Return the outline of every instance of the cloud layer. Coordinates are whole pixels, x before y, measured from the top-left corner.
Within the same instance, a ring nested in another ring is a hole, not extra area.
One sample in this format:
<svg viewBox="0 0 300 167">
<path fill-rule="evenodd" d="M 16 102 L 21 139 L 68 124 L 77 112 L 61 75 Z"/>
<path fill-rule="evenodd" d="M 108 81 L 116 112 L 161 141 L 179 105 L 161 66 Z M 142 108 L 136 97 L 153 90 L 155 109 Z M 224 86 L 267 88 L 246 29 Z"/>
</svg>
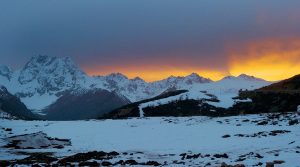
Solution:
<svg viewBox="0 0 300 167">
<path fill-rule="evenodd" d="M 246 73 L 273 80 L 286 78 L 298 72 L 299 62 L 298 44 L 294 44 L 300 37 L 300 14 L 299 10 L 300 1 L 285 1 L 275 0 L 271 2 L 266 2 L 258 0 L 249 1 L 231 0 L 225 1 L 217 0 L 191 1 L 187 2 L 179 0 L 157 0 L 149 1 L 131 0 L 127 1 L 119 0 L 112 1 L 108 0 L 99 1 L 95 0 L 83 1 L 78 0 L 56 1 L 45 1 L 32 0 L 24 2 L 0 1 L 0 58 L 1 64 L 7 64 L 19 69 L 30 57 L 39 54 L 45 54 L 55 56 L 68 56 L 72 58 L 85 70 L 91 75 L 106 74 L 113 72 L 122 72 L 130 77 L 139 76 L 149 81 L 161 79 L 170 75 L 186 75 L 193 72 L 216 80 L 226 75 L 236 75 L 242 73 Z"/>
</svg>

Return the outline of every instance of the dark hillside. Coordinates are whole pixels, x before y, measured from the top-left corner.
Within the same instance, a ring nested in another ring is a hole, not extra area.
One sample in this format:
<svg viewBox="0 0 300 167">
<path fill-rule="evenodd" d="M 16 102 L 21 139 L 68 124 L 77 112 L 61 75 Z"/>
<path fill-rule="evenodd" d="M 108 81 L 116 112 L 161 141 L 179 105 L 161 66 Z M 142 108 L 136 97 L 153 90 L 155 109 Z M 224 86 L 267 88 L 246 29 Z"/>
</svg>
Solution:
<svg viewBox="0 0 300 167">
<path fill-rule="evenodd" d="M 167 91 L 156 97 L 144 100 L 126 105 L 112 111 L 108 113 L 101 117 L 100 118 L 100 119 L 105 118 L 119 119 L 122 118 L 135 117 L 139 117 L 139 109 L 138 107 L 140 104 L 152 101 L 169 97 L 174 96 L 187 92 L 187 90 L 177 90 L 175 91 Z"/>
<path fill-rule="evenodd" d="M 94 119 L 121 106 L 123 106 L 129 103 L 129 100 L 124 97 L 117 94 L 117 93 L 106 91 L 107 90 L 97 89 L 99 90 L 94 90 L 83 92 L 78 94 L 74 94 L 69 92 L 67 92 L 54 103 L 49 106 L 44 112 L 47 113 L 46 119 L 53 120 L 71 120 L 90 119 Z"/>
<path fill-rule="evenodd" d="M 290 112 L 297 111 L 297 106 L 300 105 L 300 75 L 296 75 L 296 76 L 262 88 L 252 91 L 241 91 L 238 98 L 241 99 L 250 99 L 252 100 L 251 104 L 250 102 L 244 103 L 244 102 L 234 105 L 230 110 L 238 111 L 242 113 L 261 113 L 284 112 Z"/>
<path fill-rule="evenodd" d="M 2 86 L 0 86 L 0 110 L 1 110 L 7 113 L 20 119 L 31 120 L 39 118 L 31 112 L 21 101 L 18 97 L 15 96 L 8 92 L 6 88 Z"/>
</svg>

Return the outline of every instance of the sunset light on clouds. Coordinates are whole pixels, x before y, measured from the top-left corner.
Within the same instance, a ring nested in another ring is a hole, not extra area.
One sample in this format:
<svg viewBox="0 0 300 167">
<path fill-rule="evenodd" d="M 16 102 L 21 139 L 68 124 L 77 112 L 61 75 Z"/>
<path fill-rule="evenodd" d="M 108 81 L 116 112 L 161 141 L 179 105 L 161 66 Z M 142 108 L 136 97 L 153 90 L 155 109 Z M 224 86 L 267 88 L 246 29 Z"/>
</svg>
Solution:
<svg viewBox="0 0 300 167">
<path fill-rule="evenodd" d="M 300 39 L 294 38 L 272 38 L 270 39 L 265 39 L 242 43 L 233 43 L 226 46 L 228 46 L 224 52 L 225 61 L 219 62 L 218 63 L 223 69 L 214 70 L 214 68 L 198 60 L 190 60 L 191 62 L 183 60 L 170 60 L 168 64 L 163 61 L 159 62 L 159 60 L 151 64 L 143 63 L 140 65 L 128 64 L 122 67 L 109 67 L 98 69 L 87 69 L 87 73 L 91 75 L 106 75 L 115 72 L 121 72 L 130 78 L 140 77 L 147 81 L 154 81 L 164 79 L 170 76 L 187 76 L 194 72 L 204 77 L 214 80 L 219 80 L 229 75 L 237 76 L 244 73 L 245 74 L 251 75 L 271 81 L 278 81 L 298 74 L 300 70 Z M 195 63 L 199 61 L 198 65 Z M 173 66 L 169 65 L 173 63 Z M 217 69 L 220 67 L 215 67 Z"/>
<path fill-rule="evenodd" d="M 227 73 L 220 71 L 214 71 L 207 69 L 200 70 L 194 69 L 189 69 L 191 70 L 186 69 L 182 69 L 168 68 L 146 69 L 134 69 L 130 70 L 126 69 L 119 68 L 121 69 L 115 68 L 115 70 L 101 70 L 91 71 L 87 70 L 88 75 L 105 75 L 119 71 L 121 71 L 121 73 L 125 75 L 129 78 L 133 79 L 138 76 L 144 80 L 150 82 L 165 79 L 171 76 L 185 76 L 189 75 L 193 73 L 196 73 L 206 78 L 209 78 L 213 80 L 218 80 L 228 75 Z"/>
<path fill-rule="evenodd" d="M 230 0 L 226 1 L 195 1 L 188 3 L 179 0 L 142 2 L 133 0 L 129 3 L 122 1 L 114 2 L 110 1 L 83 3 L 77 1 L 73 3 L 52 1 L 30 3 L 21 1 L 19 7 L 10 2 L 0 4 L 0 18 L 5 24 L 0 24 L 0 46 L 1 64 L 6 64 L 15 69 L 21 68 L 29 58 L 38 54 L 62 57 L 71 57 L 88 75 L 105 75 L 115 72 L 119 72 L 131 78 L 138 76 L 147 81 L 153 81 L 163 79 L 169 76 L 185 76 L 194 72 L 213 80 L 219 80 L 228 75 L 238 75 L 243 73 L 270 80 L 281 80 L 299 73 L 300 43 L 299 1 L 282 1 L 276 0 L 271 3 L 257 0 L 249 1 Z M 56 6 L 55 13 L 51 6 Z"/>
<path fill-rule="evenodd" d="M 234 49 L 229 52 L 229 73 L 233 75 L 237 75 L 243 72 L 247 74 L 252 75 L 272 81 L 276 81 L 290 77 L 299 73 L 300 69 L 300 39 L 288 38 L 280 38 L 278 39 L 268 39 L 256 41 L 249 42 L 244 46 L 238 49 Z M 240 59 L 242 54 L 244 58 Z"/>
</svg>

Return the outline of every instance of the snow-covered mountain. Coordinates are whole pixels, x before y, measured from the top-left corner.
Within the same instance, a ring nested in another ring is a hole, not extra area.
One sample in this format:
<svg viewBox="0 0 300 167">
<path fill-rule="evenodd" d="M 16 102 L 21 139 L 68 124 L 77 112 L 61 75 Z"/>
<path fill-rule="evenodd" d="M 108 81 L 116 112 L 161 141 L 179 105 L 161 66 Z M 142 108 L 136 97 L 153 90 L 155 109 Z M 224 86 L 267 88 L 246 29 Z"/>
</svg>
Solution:
<svg viewBox="0 0 300 167">
<path fill-rule="evenodd" d="M 74 88 L 78 86 L 85 81 L 86 74 L 79 69 L 73 62 L 70 58 L 60 58 L 45 56 L 40 56 L 36 57 L 33 57 L 25 66 L 19 73 L 18 80 L 21 85 L 33 85 L 33 83 L 37 84 L 36 91 L 40 94 L 55 92 L 63 89 Z"/>
<path fill-rule="evenodd" d="M 260 78 L 257 78 L 253 76 L 251 76 L 244 74 L 240 74 L 240 75 L 236 77 L 234 76 L 227 76 L 222 79 L 223 80 L 238 80 L 253 81 L 266 81 Z"/>
<path fill-rule="evenodd" d="M 210 90 L 219 91 L 219 89 L 230 90 L 236 92 L 241 88 L 246 89 L 252 89 L 268 85 L 269 82 L 246 75 L 241 75 L 237 77 L 227 77 L 219 81 L 215 82 L 207 78 L 202 77 L 195 73 L 184 77 L 178 77 L 172 76 L 166 79 L 148 83 L 138 77 L 131 80 L 124 75 L 119 73 L 115 73 L 105 76 L 89 76 L 84 72 L 69 58 L 62 58 L 40 55 L 30 59 L 22 69 L 13 71 L 11 68 L 4 66 L 0 66 L 0 84 L 4 85 L 11 93 L 19 97 L 23 103 L 25 103 L 29 109 L 39 111 L 52 104 L 67 91 L 76 94 L 84 93 L 90 90 L 99 89 L 106 90 L 110 92 L 114 92 L 119 95 L 125 97 L 132 102 L 138 101 L 156 96 L 170 89 L 185 89 L 191 92 L 195 89 L 200 90 Z"/>
<path fill-rule="evenodd" d="M 188 89 L 192 86 L 196 84 L 212 83 L 213 81 L 207 78 L 202 77 L 195 73 L 193 73 L 189 75 L 184 77 L 176 76 L 178 77 L 172 76 L 171 76 L 165 79 L 158 81 L 150 83 L 150 87 L 152 87 L 156 89 L 163 89 L 168 88 L 168 89 L 172 88 L 177 89 Z"/>
<path fill-rule="evenodd" d="M 6 87 L 10 92 L 18 96 L 30 109 L 39 110 L 52 103 L 59 97 L 61 93 L 67 90 L 79 88 L 87 83 L 88 76 L 77 67 L 70 58 L 59 58 L 47 56 L 39 56 L 31 58 L 22 69 L 14 71 L 10 70 L 10 68 L 3 66 L 0 69 L 0 83 Z"/>
<path fill-rule="evenodd" d="M 226 77 L 219 81 L 199 84 L 193 84 L 190 86 L 184 86 L 180 88 L 188 90 L 187 92 L 178 95 L 165 98 L 147 102 L 145 103 L 141 103 L 139 106 L 140 113 L 143 113 L 143 108 L 158 106 L 171 103 L 177 101 L 188 99 L 196 100 L 205 99 L 211 99 L 209 100 L 205 100 L 207 104 L 217 107 L 224 108 L 228 108 L 234 105 L 238 100 L 233 98 L 238 96 L 240 90 L 252 90 L 260 88 L 271 84 L 270 82 L 257 78 L 243 74 L 236 77 L 232 76 Z"/>
</svg>

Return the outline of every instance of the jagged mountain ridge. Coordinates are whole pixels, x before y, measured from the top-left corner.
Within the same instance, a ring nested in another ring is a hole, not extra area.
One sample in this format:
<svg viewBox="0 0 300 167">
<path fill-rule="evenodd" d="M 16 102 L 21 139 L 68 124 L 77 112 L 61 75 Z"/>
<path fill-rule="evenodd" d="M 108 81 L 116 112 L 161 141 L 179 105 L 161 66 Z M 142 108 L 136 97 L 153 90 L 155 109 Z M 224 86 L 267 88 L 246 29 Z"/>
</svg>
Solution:
<svg viewBox="0 0 300 167">
<path fill-rule="evenodd" d="M 252 76 L 251 76 L 244 74 L 240 74 L 240 75 L 236 77 L 234 76 L 227 76 L 225 77 L 220 81 L 225 80 L 240 80 L 255 81 L 266 81 L 263 79 L 259 78 Z"/>
<path fill-rule="evenodd" d="M 156 96 L 170 89 L 191 89 L 194 85 L 216 83 L 209 79 L 202 77 L 195 73 L 185 77 L 176 77 L 172 76 L 166 79 L 150 83 L 146 82 L 140 78 L 129 79 L 124 75 L 120 73 L 115 73 L 105 76 L 89 76 L 84 72 L 69 58 L 62 58 L 47 56 L 37 56 L 32 58 L 22 69 L 14 71 L 9 68 L 10 67 L 1 66 L 0 71 L 0 83 L 5 86 L 6 86 L 9 91 L 19 97 L 30 109 L 41 110 L 53 103 L 67 91 L 70 91 L 75 94 L 79 94 L 85 90 L 101 89 L 117 93 L 125 97 L 132 102 L 138 101 Z M 235 78 L 245 79 L 247 75 L 242 75 Z"/>
<path fill-rule="evenodd" d="M 61 58 L 59 59 L 55 57 L 43 56 L 39 56 L 37 57 L 33 57 L 25 66 L 20 72 L 18 79 L 19 83 L 23 85 L 37 81 L 41 87 L 40 88 L 38 93 L 42 94 L 47 92 L 56 91 L 60 89 L 67 88 L 73 88 L 82 81 L 84 81 L 86 74 L 77 67 L 70 58 Z"/>
</svg>

